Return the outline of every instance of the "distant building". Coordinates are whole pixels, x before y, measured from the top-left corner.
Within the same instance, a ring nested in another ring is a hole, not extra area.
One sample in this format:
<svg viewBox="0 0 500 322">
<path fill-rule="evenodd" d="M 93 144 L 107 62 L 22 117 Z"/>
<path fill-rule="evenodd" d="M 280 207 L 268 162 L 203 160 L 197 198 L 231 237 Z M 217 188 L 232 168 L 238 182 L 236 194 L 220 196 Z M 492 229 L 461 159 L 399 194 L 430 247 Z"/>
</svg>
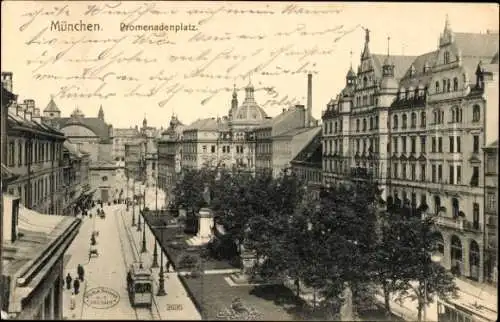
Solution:
<svg viewBox="0 0 500 322">
<path fill-rule="evenodd" d="M 297 175 L 300 180 L 305 184 L 312 198 L 319 198 L 319 194 L 322 186 L 322 154 L 321 135 L 321 131 L 318 131 L 313 138 L 297 155 L 290 163 L 291 165 L 292 172 Z"/>
<path fill-rule="evenodd" d="M 81 210 L 90 208 L 89 205 L 93 195 L 96 189 L 91 189 L 89 172 L 90 162 L 90 154 L 79 149 L 77 145 L 73 144 L 68 141 L 65 141 L 63 147 L 63 157 L 62 161 L 64 186 L 64 206 L 63 214 L 67 215 L 69 214 L 74 215 L 78 214 Z"/>
<path fill-rule="evenodd" d="M 124 166 L 125 158 L 125 144 L 137 144 L 143 140 L 140 134 L 138 127 L 122 128 L 113 128 L 112 132 L 113 140 L 113 157 L 114 161 L 118 162 L 118 165 L 122 167 Z"/>
<path fill-rule="evenodd" d="M 172 115 L 169 126 L 162 134 L 162 136 L 158 141 L 157 145 L 158 153 L 158 174 L 159 186 L 161 189 L 169 191 L 174 187 L 177 176 L 181 171 L 183 131 L 185 127 L 178 119 L 176 115 Z"/>
<path fill-rule="evenodd" d="M 484 200 L 485 209 L 485 264 L 484 262 L 485 272 L 485 278 L 486 282 L 493 284 L 498 288 L 498 203 L 498 160 L 498 140 L 495 141 L 483 149 L 485 154 L 484 158 L 485 162 L 485 180 L 484 184 L 485 188 L 485 202 Z"/>
</svg>

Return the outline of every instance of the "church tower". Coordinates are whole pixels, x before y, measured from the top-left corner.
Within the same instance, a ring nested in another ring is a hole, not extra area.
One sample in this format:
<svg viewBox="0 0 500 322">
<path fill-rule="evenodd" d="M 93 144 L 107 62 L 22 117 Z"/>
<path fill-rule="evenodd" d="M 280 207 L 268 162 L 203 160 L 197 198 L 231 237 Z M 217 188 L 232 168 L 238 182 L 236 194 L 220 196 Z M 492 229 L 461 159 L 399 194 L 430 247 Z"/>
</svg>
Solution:
<svg viewBox="0 0 500 322">
<path fill-rule="evenodd" d="M 231 118 L 233 114 L 237 109 L 238 105 L 238 101 L 237 94 L 236 85 L 234 85 L 233 90 L 231 103 L 231 107 L 228 114 L 229 118 Z"/>
<path fill-rule="evenodd" d="M 103 121 L 104 121 L 104 114 L 103 109 L 101 104 L 98 114 L 98 118 Z"/>
</svg>

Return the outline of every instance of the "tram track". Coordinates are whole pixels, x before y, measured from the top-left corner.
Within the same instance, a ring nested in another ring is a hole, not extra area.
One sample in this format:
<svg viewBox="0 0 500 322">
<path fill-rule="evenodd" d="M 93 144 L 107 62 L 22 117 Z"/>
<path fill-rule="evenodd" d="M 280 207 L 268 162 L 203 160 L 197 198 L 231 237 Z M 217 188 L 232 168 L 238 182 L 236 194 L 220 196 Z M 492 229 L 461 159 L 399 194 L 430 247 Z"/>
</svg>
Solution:
<svg viewBox="0 0 500 322">
<path fill-rule="evenodd" d="M 123 255 L 123 259 L 126 270 L 133 263 L 140 260 L 140 254 L 131 232 L 124 219 L 122 210 L 121 209 L 116 212 L 117 228 L 119 226 L 126 237 L 126 241 L 122 240 L 124 239 L 122 233 L 119 233 L 120 243 Z M 152 307 L 144 308 L 146 307 L 133 307 L 135 315 L 137 320 L 160 320 L 160 316 L 158 307 L 155 299 L 152 293 Z M 127 253 L 125 244 L 128 244 L 128 251 Z M 126 260 L 127 254 L 129 254 L 128 257 L 133 257 Z M 118 215 L 122 220 L 117 219 Z"/>
</svg>

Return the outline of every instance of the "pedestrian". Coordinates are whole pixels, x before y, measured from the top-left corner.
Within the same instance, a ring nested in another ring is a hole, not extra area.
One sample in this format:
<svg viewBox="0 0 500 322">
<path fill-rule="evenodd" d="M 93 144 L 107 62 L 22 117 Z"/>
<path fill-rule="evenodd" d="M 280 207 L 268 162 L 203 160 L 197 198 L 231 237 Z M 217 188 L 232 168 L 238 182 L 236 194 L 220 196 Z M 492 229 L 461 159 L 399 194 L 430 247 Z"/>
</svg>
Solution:
<svg viewBox="0 0 500 322">
<path fill-rule="evenodd" d="M 75 293 L 73 291 L 70 298 L 70 309 L 73 310 L 75 309 L 76 305 Z"/>
<path fill-rule="evenodd" d="M 71 287 L 72 278 L 69 272 L 66 277 L 66 285 L 68 291 L 69 289 L 70 291 Z"/>
<path fill-rule="evenodd" d="M 77 271 L 79 279 L 82 281 L 84 281 L 84 269 L 82 265 L 80 263 L 77 267 Z"/>
<path fill-rule="evenodd" d="M 73 282 L 74 293 L 77 295 L 78 295 L 80 286 L 80 282 L 79 279 L 75 278 Z"/>
</svg>

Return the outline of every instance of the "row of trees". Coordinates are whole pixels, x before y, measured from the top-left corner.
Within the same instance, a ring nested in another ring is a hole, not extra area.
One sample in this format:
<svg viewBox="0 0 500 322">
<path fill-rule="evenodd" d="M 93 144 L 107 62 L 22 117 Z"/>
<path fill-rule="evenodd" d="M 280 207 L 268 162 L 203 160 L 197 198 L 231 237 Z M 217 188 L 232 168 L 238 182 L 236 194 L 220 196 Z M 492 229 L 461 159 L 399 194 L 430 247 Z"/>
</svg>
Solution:
<svg viewBox="0 0 500 322">
<path fill-rule="evenodd" d="M 257 261 L 252 274 L 267 278 L 290 278 L 294 280 L 299 294 L 301 283 L 318 291 L 333 315 L 337 313 L 342 303 L 341 297 L 346 285 L 352 289 L 356 306 L 368 301 L 367 296 L 381 289 L 384 295 L 386 311 L 391 313 L 390 300 L 393 295 L 401 297 L 411 296 L 418 300 L 418 313 L 421 320 L 422 311 L 435 295 L 446 297 L 454 294 L 456 290 L 452 276 L 430 258 L 437 250 L 437 235 L 432 217 L 422 216 L 426 207 L 416 209 L 407 203 L 392 205 L 382 205 L 376 182 L 351 183 L 323 189 L 319 198 L 313 198 L 296 176 L 287 174 L 275 179 L 269 174 L 253 175 L 220 169 L 214 170 L 204 169 L 186 171 L 174 190 L 177 203 L 186 207 L 192 216 L 208 202 L 216 215 L 216 222 L 223 225 L 226 232 L 236 244 L 254 252 Z M 206 186 L 210 192 L 210 201 L 206 197 Z"/>
</svg>

